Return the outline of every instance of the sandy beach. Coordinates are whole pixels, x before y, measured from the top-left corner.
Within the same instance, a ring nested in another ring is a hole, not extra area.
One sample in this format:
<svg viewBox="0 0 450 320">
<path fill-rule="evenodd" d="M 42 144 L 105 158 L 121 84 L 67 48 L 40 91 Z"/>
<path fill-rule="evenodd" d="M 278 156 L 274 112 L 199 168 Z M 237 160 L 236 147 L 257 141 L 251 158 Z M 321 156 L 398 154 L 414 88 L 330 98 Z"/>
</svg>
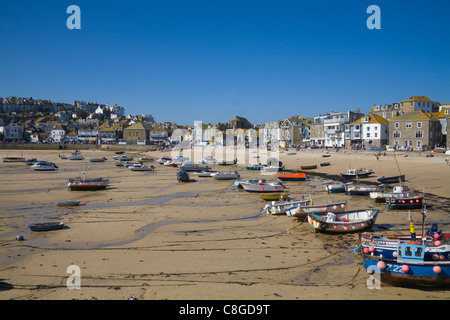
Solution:
<svg viewBox="0 0 450 320">
<path fill-rule="evenodd" d="M 369 289 L 366 285 L 368 275 L 355 260 L 354 247 L 357 242 L 357 234 L 334 235 L 317 233 L 306 223 L 284 215 L 267 215 L 260 212 L 265 203 L 258 194 L 251 194 L 235 187 L 233 180 L 221 181 L 190 175 L 193 182 L 181 183 L 176 180 L 177 169 L 151 162 L 156 170 L 149 172 L 136 172 L 117 166 L 113 151 L 86 150 L 82 152 L 86 160 L 76 161 L 60 159 L 61 151 L 24 150 L 22 156 L 55 162 L 60 168 L 54 172 L 36 172 L 24 163 L 0 163 L 0 299 L 36 300 L 125 300 L 132 297 L 142 300 L 242 300 L 268 300 L 355 299 L 359 300 L 450 299 L 449 290 L 444 288 L 427 289 L 394 287 L 383 283 L 380 289 Z M 298 170 L 301 165 L 310 165 L 328 161 L 332 165 L 307 171 L 308 181 L 283 182 L 294 200 L 311 194 L 315 203 L 347 200 L 349 210 L 371 208 L 381 210 L 375 228 L 383 233 L 409 233 L 408 211 L 386 210 L 386 204 L 376 203 L 368 197 L 354 197 L 341 194 L 328 194 L 324 188 L 327 183 L 338 181 L 340 173 L 350 167 L 371 169 L 376 173 L 363 181 L 375 182 L 382 176 L 396 176 L 399 170 L 406 175 L 406 185 L 425 193 L 427 202 L 431 204 L 426 221 L 438 222 L 443 232 L 449 232 L 450 195 L 450 170 L 443 155 L 432 156 L 397 153 L 397 163 L 391 152 L 376 157 L 374 152 L 330 151 L 330 158 L 322 158 L 323 150 L 304 150 L 292 155 L 282 152 L 280 157 L 287 169 Z M 107 190 L 85 192 L 67 191 L 67 179 L 81 176 L 85 172 L 89 178 L 110 178 L 110 186 Z M 32 232 L 27 227 L 31 222 L 62 221 L 67 229 L 47 232 Z M 259 171 L 246 170 L 245 165 L 221 166 L 214 164 L 211 169 L 222 171 L 238 170 L 242 179 L 261 179 Z M 81 288 L 70 290 L 67 286 L 68 266 L 77 265 L 81 272 Z M 56 202 L 69 199 L 87 203 L 75 208 L 57 208 Z M 129 152 L 135 159 L 141 155 L 156 159 L 163 155 L 170 156 L 170 152 Z M 412 219 L 419 224 L 421 220 L 420 210 L 412 210 Z M 107 161 L 95 163 L 88 159 L 106 157 Z M 9 151 L 8 155 L 20 155 L 20 151 Z M 22 235 L 25 241 L 16 241 L 16 235 Z M 0 152 L 1 158 L 6 157 L 7 150 Z M 269 181 L 275 177 L 265 176 Z"/>
</svg>

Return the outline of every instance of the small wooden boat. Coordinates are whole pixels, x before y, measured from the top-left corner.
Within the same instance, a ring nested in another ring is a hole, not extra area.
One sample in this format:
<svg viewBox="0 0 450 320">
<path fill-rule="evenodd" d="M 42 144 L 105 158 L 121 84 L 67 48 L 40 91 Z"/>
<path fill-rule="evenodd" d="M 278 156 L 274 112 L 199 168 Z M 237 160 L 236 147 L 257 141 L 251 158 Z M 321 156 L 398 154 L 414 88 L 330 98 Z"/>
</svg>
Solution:
<svg viewBox="0 0 450 320">
<path fill-rule="evenodd" d="M 346 179 L 352 179 L 361 178 L 365 178 L 374 173 L 371 169 L 348 169 L 345 173 L 341 173 L 342 177 Z"/>
<path fill-rule="evenodd" d="M 152 165 L 147 166 L 140 164 L 135 164 L 127 167 L 132 171 L 152 171 L 154 170 L 154 166 Z"/>
<path fill-rule="evenodd" d="M 306 174 L 304 173 L 296 172 L 298 173 L 282 174 L 277 174 L 276 177 L 281 180 L 284 181 L 305 181 L 306 179 Z"/>
<path fill-rule="evenodd" d="M 386 202 L 388 210 L 397 209 L 413 209 L 422 208 L 424 203 L 424 200 L 422 195 L 416 195 L 418 196 L 408 197 L 392 198 L 386 199 Z"/>
<path fill-rule="evenodd" d="M 3 162 L 25 162 L 26 159 L 21 157 L 5 157 L 4 159 L 3 157 Z"/>
<path fill-rule="evenodd" d="M 247 181 L 240 181 L 241 186 L 243 187 L 246 192 L 265 193 L 278 192 L 282 192 L 284 188 L 282 184 L 278 182 L 272 183 L 265 182 L 264 180 L 260 180 L 256 183 L 255 183 Z"/>
<path fill-rule="evenodd" d="M 29 227 L 31 231 L 49 231 L 62 229 L 66 226 L 61 222 L 49 222 L 45 223 L 38 223 L 32 224 L 27 227 Z"/>
<path fill-rule="evenodd" d="M 80 205 L 80 201 L 78 200 L 63 200 L 65 201 L 56 202 L 57 206 L 62 207 L 69 207 L 78 206 Z"/>
<path fill-rule="evenodd" d="M 163 164 L 167 161 L 172 161 L 172 158 L 170 157 L 162 157 L 157 160 L 156 161 L 157 163 L 162 164 Z"/>
<path fill-rule="evenodd" d="M 261 197 L 263 200 L 268 201 L 285 200 L 289 199 L 290 195 L 291 194 L 262 194 Z"/>
<path fill-rule="evenodd" d="M 216 164 L 221 165 L 235 165 L 237 162 L 237 160 L 221 160 L 216 162 L 218 163 Z"/>
<path fill-rule="evenodd" d="M 400 183 L 405 181 L 405 175 L 399 175 L 401 176 L 384 177 L 385 176 L 381 177 L 383 178 L 377 179 L 378 182 L 386 184 L 396 183 Z"/>
<path fill-rule="evenodd" d="M 99 178 L 97 179 L 89 179 L 79 178 L 72 179 L 67 182 L 68 190 L 73 191 L 89 191 L 104 190 L 107 188 L 109 181 L 108 179 Z"/>
<path fill-rule="evenodd" d="M 326 189 L 328 193 L 344 193 L 347 185 L 350 185 L 354 183 L 350 182 L 350 183 L 343 184 L 345 183 L 339 184 L 331 184 L 326 186 Z"/>
<path fill-rule="evenodd" d="M 349 211 L 342 213 L 337 213 L 329 212 L 325 215 L 320 215 L 312 213 L 308 214 L 308 223 L 317 231 L 323 232 L 342 233 L 355 232 L 370 228 L 374 225 L 378 214 L 378 210 L 366 209 L 368 210 Z"/>
<path fill-rule="evenodd" d="M 296 217 L 300 221 L 306 221 L 308 213 L 314 213 L 318 215 L 327 214 L 327 212 L 332 212 L 334 213 L 339 212 L 344 212 L 347 204 L 346 200 L 341 202 L 334 203 L 328 204 L 314 204 L 299 207 L 295 207 L 287 209 L 286 212 L 287 215 Z"/>
<path fill-rule="evenodd" d="M 247 171 L 248 170 L 260 170 L 264 167 L 262 165 L 258 165 L 254 164 L 256 165 L 252 165 L 246 166 Z"/>
<path fill-rule="evenodd" d="M 309 170 L 316 169 L 317 167 L 317 165 L 310 165 L 306 166 L 301 166 L 301 169 L 304 170 Z"/>
<path fill-rule="evenodd" d="M 330 164 L 330 162 L 324 162 L 319 164 L 321 165 L 319 166 L 329 166 Z"/>
<path fill-rule="evenodd" d="M 240 176 L 238 172 L 236 171 L 228 173 L 223 173 L 219 172 L 211 174 L 212 177 L 217 180 L 229 180 L 236 179 L 240 178 Z"/>
<path fill-rule="evenodd" d="M 323 154 L 322 157 L 330 157 L 330 154 Z"/>
<path fill-rule="evenodd" d="M 90 162 L 105 162 L 103 161 L 108 160 L 104 157 L 100 158 L 94 158 L 90 159 Z"/>
<path fill-rule="evenodd" d="M 392 192 L 388 192 L 380 191 L 370 192 L 370 197 L 376 201 L 374 202 L 385 202 L 387 198 L 388 199 L 395 198 L 404 198 L 411 197 L 416 195 L 416 192 L 410 189 L 406 186 L 398 185 L 400 186 L 394 186 Z"/>
<path fill-rule="evenodd" d="M 298 153 L 287 153 L 287 155 L 296 155 Z"/>
<path fill-rule="evenodd" d="M 203 171 L 195 171 L 194 174 L 195 176 L 200 177 L 212 177 L 212 174 L 220 173 L 216 171 L 209 171 L 205 170 Z"/>
<path fill-rule="evenodd" d="M 209 171 L 211 168 L 207 166 L 201 166 L 197 164 L 188 163 L 184 163 L 182 164 L 177 167 L 181 169 L 190 172 L 196 172 Z"/>
<path fill-rule="evenodd" d="M 295 208 L 312 205 L 313 201 L 310 197 L 309 199 L 294 200 L 290 199 L 284 200 L 274 201 L 267 203 L 263 209 L 262 208 L 262 213 L 271 214 L 287 214 L 287 210 L 290 210 L 291 208 Z"/>
<path fill-rule="evenodd" d="M 384 185 L 355 185 L 351 184 L 353 185 L 347 185 L 345 189 L 345 194 L 347 195 L 351 195 L 364 196 L 368 195 L 372 192 L 382 192 L 386 189 Z"/>
</svg>

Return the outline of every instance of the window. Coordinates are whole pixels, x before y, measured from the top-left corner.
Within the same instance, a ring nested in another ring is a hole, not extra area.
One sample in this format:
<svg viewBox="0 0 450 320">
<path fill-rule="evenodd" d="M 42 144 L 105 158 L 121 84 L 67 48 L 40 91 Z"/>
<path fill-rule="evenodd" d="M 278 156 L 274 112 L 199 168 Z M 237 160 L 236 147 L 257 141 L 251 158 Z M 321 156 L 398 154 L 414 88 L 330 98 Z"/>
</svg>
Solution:
<svg viewBox="0 0 450 320">
<path fill-rule="evenodd" d="M 375 139 L 377 136 L 377 132 L 375 132 L 374 135 Z"/>
<path fill-rule="evenodd" d="M 422 128 L 422 123 L 421 122 L 417 122 L 417 128 Z"/>
<path fill-rule="evenodd" d="M 421 140 L 417 141 L 417 148 L 420 148 L 421 146 L 421 141 L 419 141 Z"/>
<path fill-rule="evenodd" d="M 397 121 L 395 124 L 395 128 L 399 128 L 399 123 Z"/>
<path fill-rule="evenodd" d="M 416 138 L 423 138 L 423 131 L 416 131 L 415 134 Z"/>
<path fill-rule="evenodd" d="M 401 138 L 401 132 L 399 131 L 394 131 L 393 133 L 393 137 L 396 138 Z"/>
<path fill-rule="evenodd" d="M 406 128 L 411 128 L 412 127 L 412 123 L 410 122 L 408 123 L 406 123 Z"/>
<path fill-rule="evenodd" d="M 371 137 L 370 136 L 370 132 L 367 132 L 367 138 Z"/>
</svg>

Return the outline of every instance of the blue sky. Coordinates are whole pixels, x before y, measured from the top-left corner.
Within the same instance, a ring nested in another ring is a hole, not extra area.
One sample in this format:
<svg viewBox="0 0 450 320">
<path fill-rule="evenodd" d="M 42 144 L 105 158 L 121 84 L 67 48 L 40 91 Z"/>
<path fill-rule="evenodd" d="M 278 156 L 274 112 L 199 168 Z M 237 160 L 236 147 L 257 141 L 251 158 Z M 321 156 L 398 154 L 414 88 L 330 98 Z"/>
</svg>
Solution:
<svg viewBox="0 0 450 320">
<path fill-rule="evenodd" d="M 196 120 L 206 122 L 226 122 L 236 114 L 245 117 L 252 123 L 280 120 L 293 115 L 315 116 L 331 111 L 361 110 L 366 113 L 372 105 L 397 102 L 413 95 L 425 95 L 442 103 L 450 103 L 450 24 L 448 20 L 450 0 L 419 1 L 411 0 L 278 1 L 150 0 L 145 1 L 63 0 L 24 1 L 0 0 L 0 41 L 0 97 L 14 96 L 40 98 L 72 103 L 74 99 L 123 105 L 129 114 L 151 113 L 157 120 L 191 124 Z M 366 27 L 367 9 L 373 3 L 381 8 L 381 30 L 370 30 Z M 68 30 L 66 8 L 73 3 L 81 8 L 81 30 Z"/>
</svg>

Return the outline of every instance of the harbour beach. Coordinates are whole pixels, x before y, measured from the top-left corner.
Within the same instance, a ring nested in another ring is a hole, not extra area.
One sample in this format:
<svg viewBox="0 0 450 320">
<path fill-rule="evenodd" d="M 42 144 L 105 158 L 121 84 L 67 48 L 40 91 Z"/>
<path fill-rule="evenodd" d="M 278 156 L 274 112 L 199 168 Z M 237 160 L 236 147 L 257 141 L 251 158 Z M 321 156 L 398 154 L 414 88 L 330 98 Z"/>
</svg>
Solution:
<svg viewBox="0 0 450 320">
<path fill-rule="evenodd" d="M 234 180 L 217 180 L 192 174 L 189 182 L 177 182 L 176 175 L 178 169 L 151 161 L 154 171 L 136 172 L 115 165 L 114 150 L 83 150 L 84 160 L 74 161 L 59 158 L 61 151 L 49 150 L 23 150 L 23 158 L 36 158 L 57 163 L 58 171 L 37 172 L 21 162 L 0 163 L 0 299 L 39 300 L 123 300 L 133 297 L 142 300 L 297 300 L 321 299 L 358 300 L 449 299 L 448 290 L 443 288 L 429 289 L 395 287 L 383 283 L 379 289 L 370 289 L 367 285 L 368 275 L 355 259 L 354 247 L 357 243 L 357 234 L 324 234 L 315 232 L 308 223 L 285 215 L 268 215 L 261 212 L 266 202 L 258 194 L 248 193 L 234 185 Z M 448 232 L 450 205 L 450 169 L 443 154 L 432 157 L 417 153 L 367 152 L 349 150 L 329 151 L 326 160 L 330 165 L 322 166 L 324 150 L 301 150 L 289 155 L 289 151 L 280 152 L 280 159 L 288 170 L 301 171 L 301 166 L 317 165 L 317 169 L 305 170 L 308 180 L 282 182 L 293 199 L 311 196 L 316 203 L 346 200 L 349 210 L 374 209 L 381 211 L 373 229 L 383 233 L 405 234 L 409 232 L 408 210 L 387 210 L 385 203 L 377 203 L 369 197 L 358 197 L 327 193 L 325 185 L 342 181 L 341 173 L 350 168 L 366 168 L 375 171 L 369 178 L 360 179 L 359 183 L 374 183 L 380 178 L 405 174 L 405 184 L 424 194 L 428 209 L 427 222 L 437 222 L 444 232 Z M 106 190 L 90 191 L 69 191 L 66 186 L 68 179 L 82 176 L 109 179 L 110 184 Z M 264 179 L 276 181 L 276 177 L 245 168 L 246 163 L 228 166 L 210 165 L 212 171 L 229 172 L 236 170 L 242 179 Z M 26 226 L 44 221 L 63 222 L 66 229 L 45 232 L 33 232 Z M 68 267 L 74 265 L 80 268 L 80 289 L 68 289 Z M 172 156 L 171 152 L 133 152 L 126 153 L 136 159 L 142 155 L 155 160 L 163 156 Z M 78 207 L 58 207 L 55 203 L 69 199 L 81 201 Z M 410 210 L 413 221 L 419 225 L 422 218 L 420 210 Z M 89 158 L 107 158 L 105 162 L 90 162 Z M 24 241 L 16 241 L 16 235 L 23 235 Z M 5 158 L 8 152 L 1 150 L 0 156 Z"/>
</svg>

